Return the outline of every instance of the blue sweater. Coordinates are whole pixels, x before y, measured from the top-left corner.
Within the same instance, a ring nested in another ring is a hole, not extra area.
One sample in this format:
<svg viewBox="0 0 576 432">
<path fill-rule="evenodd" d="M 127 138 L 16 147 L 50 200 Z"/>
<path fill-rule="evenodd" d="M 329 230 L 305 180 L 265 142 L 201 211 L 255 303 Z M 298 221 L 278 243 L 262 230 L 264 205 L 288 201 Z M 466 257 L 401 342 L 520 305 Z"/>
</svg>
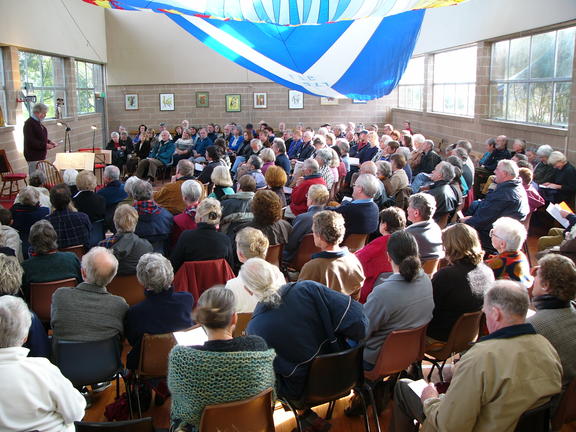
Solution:
<svg viewBox="0 0 576 432">
<path fill-rule="evenodd" d="M 154 146 L 151 151 L 149 155 L 150 158 L 154 158 L 159 160 L 165 165 L 171 163 L 172 157 L 174 153 L 176 145 L 173 141 L 161 142 L 163 141 L 158 141 Z"/>
<path fill-rule="evenodd" d="M 291 166 L 289 158 L 284 153 L 278 155 L 275 160 L 275 165 L 280 167 L 286 172 L 287 176 L 290 176 L 291 170 Z"/>
<path fill-rule="evenodd" d="M 327 210 L 332 210 L 343 215 L 345 221 L 346 235 L 355 234 L 369 234 L 374 232 L 378 229 L 379 221 L 379 208 L 373 201 L 365 202 L 353 202 L 344 202 L 341 206 L 337 207 L 327 208 Z"/>
</svg>

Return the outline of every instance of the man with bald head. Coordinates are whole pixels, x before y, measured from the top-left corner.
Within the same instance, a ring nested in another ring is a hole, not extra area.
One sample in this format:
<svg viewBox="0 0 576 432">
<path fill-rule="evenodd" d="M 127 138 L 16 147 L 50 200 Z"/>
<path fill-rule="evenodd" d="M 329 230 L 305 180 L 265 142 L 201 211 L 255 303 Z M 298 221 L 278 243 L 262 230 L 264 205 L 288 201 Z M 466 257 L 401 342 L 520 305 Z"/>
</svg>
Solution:
<svg viewBox="0 0 576 432">
<path fill-rule="evenodd" d="M 108 339 L 117 336 L 120 342 L 123 331 L 123 324 L 124 316 L 129 307 L 124 298 L 110 294 L 106 288 L 115 276 L 118 268 L 118 261 L 110 250 L 102 247 L 95 247 L 82 257 L 81 270 L 84 281 L 74 288 L 59 288 L 54 294 L 52 299 L 51 322 L 54 337 L 58 339 L 86 342 Z"/>
</svg>

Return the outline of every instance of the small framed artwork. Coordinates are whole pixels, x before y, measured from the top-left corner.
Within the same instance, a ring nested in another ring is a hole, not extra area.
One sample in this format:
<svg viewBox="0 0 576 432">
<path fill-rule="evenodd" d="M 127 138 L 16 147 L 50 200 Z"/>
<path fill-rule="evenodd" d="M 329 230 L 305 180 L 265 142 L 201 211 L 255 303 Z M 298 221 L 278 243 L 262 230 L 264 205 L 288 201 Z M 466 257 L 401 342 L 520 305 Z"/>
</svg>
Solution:
<svg viewBox="0 0 576 432">
<path fill-rule="evenodd" d="M 261 93 L 255 93 L 253 94 L 254 100 L 253 105 L 254 103 L 254 108 L 259 109 L 263 109 L 267 108 L 267 93 L 263 92 Z"/>
<path fill-rule="evenodd" d="M 338 105 L 339 103 L 338 99 L 330 97 L 321 97 L 320 100 L 320 104 L 323 105 Z"/>
<path fill-rule="evenodd" d="M 227 112 L 240 112 L 241 110 L 241 95 L 239 94 L 227 94 L 229 95 L 225 95 L 226 111 Z"/>
<path fill-rule="evenodd" d="M 170 94 L 166 93 L 168 94 L 160 94 L 160 111 L 174 111 L 175 109 L 175 103 L 174 94 Z"/>
<path fill-rule="evenodd" d="M 352 103 L 355 104 L 367 104 L 367 100 L 352 99 Z"/>
<path fill-rule="evenodd" d="M 196 106 L 197 108 L 204 107 L 209 107 L 209 92 L 196 92 Z"/>
<path fill-rule="evenodd" d="M 304 96 L 303 92 L 298 91 L 294 90 L 289 90 L 288 97 L 288 101 L 289 109 L 303 109 L 304 107 Z"/>
<path fill-rule="evenodd" d="M 138 94 L 126 94 L 125 97 L 125 110 L 138 110 L 139 108 Z"/>
</svg>

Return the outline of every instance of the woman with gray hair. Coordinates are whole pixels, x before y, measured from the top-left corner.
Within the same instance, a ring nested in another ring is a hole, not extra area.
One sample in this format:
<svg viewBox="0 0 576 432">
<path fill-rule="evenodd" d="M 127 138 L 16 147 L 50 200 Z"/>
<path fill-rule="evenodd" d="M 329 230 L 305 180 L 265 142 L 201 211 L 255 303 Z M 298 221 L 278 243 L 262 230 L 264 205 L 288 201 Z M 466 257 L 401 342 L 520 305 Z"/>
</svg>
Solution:
<svg viewBox="0 0 576 432">
<path fill-rule="evenodd" d="M 39 192 L 39 198 L 40 206 L 44 207 L 51 208 L 51 206 L 48 189 L 44 185 L 46 182 L 46 176 L 43 171 L 39 170 L 35 170 L 29 177 L 28 182 L 28 187 L 35 189 Z M 20 191 L 15 199 L 14 204 L 18 203 L 22 203 L 21 197 L 23 191 Z"/>
<path fill-rule="evenodd" d="M 318 163 L 319 167 L 319 172 L 324 180 L 329 191 L 330 191 L 334 183 L 334 175 L 330 165 L 332 160 L 334 156 L 332 150 L 328 148 L 322 148 L 316 151 L 315 159 Z"/>
<path fill-rule="evenodd" d="M 60 370 L 46 358 L 27 357 L 29 351 L 22 346 L 28 336 L 31 323 L 31 315 L 24 301 L 19 298 L 7 295 L 0 298 L 0 377 L 0 429 L 4 431 L 74 431 L 74 421 L 80 421 L 84 417 L 86 402 L 81 393 L 73 387 L 72 383 L 61 374 Z"/>
<path fill-rule="evenodd" d="M 181 214 L 174 216 L 174 224 L 171 236 L 171 244 L 175 244 L 183 231 L 195 229 L 197 226 L 195 219 L 197 207 L 203 197 L 204 192 L 202 184 L 196 180 L 187 180 L 182 183 L 181 188 L 182 197 L 184 201 L 186 208 Z"/>
<path fill-rule="evenodd" d="M 539 161 L 534 168 L 533 175 L 533 179 L 535 183 L 540 184 L 553 181 L 554 175 L 554 169 L 552 165 L 548 163 L 548 159 L 552 152 L 553 152 L 553 148 L 549 145 L 542 145 L 536 150 L 536 155 Z"/>
<path fill-rule="evenodd" d="M 48 106 L 42 103 L 36 103 L 32 109 L 32 115 L 25 121 L 23 129 L 24 141 L 24 156 L 28 164 L 30 174 L 36 170 L 37 161 L 46 160 L 47 150 L 54 148 L 57 144 L 48 139 L 47 128 L 41 123 L 45 118 L 48 111 Z"/>
<path fill-rule="evenodd" d="M 78 189 L 76 184 L 76 180 L 78 175 L 78 171 L 74 169 L 66 169 L 63 174 L 63 182 L 70 188 L 71 196 L 74 196 L 78 191 Z"/>
<path fill-rule="evenodd" d="M 533 278 L 530 273 L 530 264 L 525 254 L 520 250 L 525 242 L 527 235 L 526 229 L 522 223 L 510 217 L 502 217 L 493 222 L 493 227 L 489 234 L 494 248 L 498 253 L 484 262 L 493 270 L 496 279 L 509 279 L 520 283 L 527 288 L 531 287 L 533 282 Z"/>
<path fill-rule="evenodd" d="M 153 334 L 163 334 L 190 328 L 193 324 L 191 316 L 194 300 L 191 294 L 187 292 L 174 292 L 172 284 L 174 277 L 174 272 L 170 261 L 158 253 L 145 253 L 139 260 L 136 269 L 137 278 L 144 288 L 145 299 L 141 302 L 130 307 L 125 317 L 125 335 L 132 348 L 127 357 L 127 368 L 133 370 L 137 369 L 140 353 L 140 345 L 144 333 Z"/>
<path fill-rule="evenodd" d="M 134 232 L 139 219 L 137 211 L 133 207 L 126 204 L 122 204 L 117 207 L 114 214 L 114 224 L 117 232 L 112 236 L 101 241 L 98 245 L 112 250 L 119 263 L 117 274 L 121 276 L 136 274 L 136 268 L 140 258 L 145 254 L 153 251 L 153 247 L 149 241 L 141 238 Z"/>
<path fill-rule="evenodd" d="M 172 252 L 171 261 L 176 272 L 185 261 L 200 261 L 222 259 L 226 259 L 229 264 L 233 267 L 233 251 L 230 238 L 226 235 L 217 231 L 219 226 L 221 215 L 221 209 L 220 202 L 212 198 L 205 198 L 197 208 L 195 219 L 198 228 L 194 230 L 188 230 L 182 233 Z"/>
<path fill-rule="evenodd" d="M 549 182 L 544 182 L 541 186 L 547 188 L 539 191 L 546 200 L 557 203 L 566 202 L 570 205 L 574 204 L 574 198 L 576 191 L 576 168 L 569 162 L 564 154 L 558 151 L 553 151 L 548 158 L 548 164 L 554 168 L 554 174 L 553 179 Z"/>
<path fill-rule="evenodd" d="M 29 245 L 28 240 L 30 230 L 33 224 L 40 220 L 44 219 L 49 213 L 50 209 L 46 207 L 41 207 L 39 201 L 40 193 L 34 188 L 29 186 L 20 191 L 20 202 L 15 202 L 10 210 L 12 214 L 12 228 L 16 229 L 19 232 L 22 243 L 22 251 L 25 260 L 28 256 L 28 249 Z"/>
<path fill-rule="evenodd" d="M 76 181 L 78 192 L 74 195 L 72 197 L 75 208 L 79 211 L 87 214 L 92 223 L 105 218 L 107 204 L 104 197 L 95 193 L 97 182 L 95 175 L 91 171 L 85 170 L 78 174 Z"/>
<path fill-rule="evenodd" d="M 29 289 L 31 283 L 39 283 L 74 278 L 79 284 L 82 280 L 80 268 L 80 263 L 76 255 L 71 252 L 58 252 L 57 236 L 56 232 L 48 220 L 42 220 L 37 222 L 31 227 L 29 236 L 30 252 L 30 258 L 26 260 L 22 263 L 24 274 L 22 285 L 25 299 L 29 300 Z"/>
</svg>

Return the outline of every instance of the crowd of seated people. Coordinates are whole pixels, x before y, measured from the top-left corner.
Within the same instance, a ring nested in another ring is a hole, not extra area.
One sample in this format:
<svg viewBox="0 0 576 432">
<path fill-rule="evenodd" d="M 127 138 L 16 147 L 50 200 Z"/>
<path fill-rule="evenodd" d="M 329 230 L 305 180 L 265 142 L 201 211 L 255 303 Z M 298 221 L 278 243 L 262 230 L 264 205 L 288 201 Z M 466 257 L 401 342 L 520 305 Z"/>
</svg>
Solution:
<svg viewBox="0 0 576 432">
<path fill-rule="evenodd" d="M 487 141 L 488 151 L 480 160 L 466 139 L 457 142 L 444 151 L 424 135 L 386 125 L 381 134 L 376 125 L 356 128 L 355 124 L 275 130 L 267 124 L 193 127 L 184 121 L 173 132 L 163 123 L 158 133 L 142 124 L 133 138 L 122 128 L 111 136 L 112 164 L 105 168 L 101 188 L 90 171 L 68 172 L 64 184 L 48 185 L 42 171 L 33 174 L 32 184 L 21 191 L 10 210 L 0 211 L 0 268 L 11 275 L 0 283 L 0 374 L 11 378 L 0 382 L 0 389 L 8 389 L 20 380 L 30 386 L 59 389 L 62 394 L 26 399 L 25 391 L 18 390 L 19 403 L 42 404 L 43 421 L 67 425 L 82 418 L 85 400 L 47 359 L 34 363 L 27 355 L 50 357 L 45 329 L 35 314 L 25 314 L 32 284 L 73 278 L 73 284 L 58 288 L 52 296 L 50 326 L 54 339 L 86 342 L 110 339 L 130 345 L 126 367 L 137 370 L 143 334 L 166 334 L 200 324 L 209 339 L 202 345 L 175 347 L 170 355 L 168 378 L 153 385 L 159 403 L 172 396 L 171 426 L 183 430 L 197 429 L 204 406 L 248 398 L 274 386 L 278 395 L 296 401 L 302 395 L 311 361 L 319 354 L 336 353 L 363 343 L 363 369 L 372 371 L 390 333 L 428 325 L 425 343 L 431 349 L 442 349 L 460 315 L 483 310 L 489 333 L 461 358 L 445 398 L 428 386 L 420 399 L 409 395 L 406 380 L 371 383 L 380 412 L 395 393 L 391 430 L 414 430 L 414 419 L 434 430 L 474 430 L 475 423 L 499 424 L 510 431 L 522 413 L 560 393 L 575 378 L 576 266 L 570 258 L 570 244 L 576 258 L 576 216 L 565 208 L 559 213 L 570 222 L 566 229 L 551 226 L 539 243 L 539 269 L 532 277 L 529 258 L 522 250 L 528 236 L 527 218 L 548 203 L 574 204 L 576 172 L 565 155 L 546 145 L 533 147 L 521 140 L 499 136 Z M 195 295 L 181 290 L 175 281 L 188 262 L 224 260 L 234 277 Z M 44 430 L 45 423 L 33 422 L 0 395 L 0 430 Z M 145 300 L 130 306 L 124 298 L 106 289 L 118 275 L 139 281 Z M 326 430 L 331 426 L 308 408 L 297 412 L 306 431 Z M 316 251 L 305 256 L 302 268 L 293 268 L 306 235 L 312 236 Z M 239 314 L 252 314 L 242 337 L 234 337 Z M 517 361 L 528 366 L 539 361 L 544 365 L 523 376 L 512 366 Z M 477 401 L 473 418 L 453 414 L 467 410 L 462 404 L 466 399 Z M 347 415 L 361 414 L 361 399 L 353 396 Z M 525 321 L 530 289 L 536 313 Z M 281 252 L 279 266 L 267 261 L 271 249 Z M 96 225 L 104 219 L 106 234 L 95 239 Z M 224 373 L 216 385 L 209 375 L 216 367 Z M 495 406 L 496 402 L 512 406 L 503 415 Z M 69 247 L 80 247 L 84 256 L 61 250 Z M 358 248 L 347 249 L 350 240 L 362 239 Z M 520 402 L 512 395 L 525 388 L 525 398 Z M 228 385 L 240 375 L 246 385 Z M 479 376 L 483 371 L 491 380 L 483 381 Z M 531 353 L 523 357 L 524 344 Z"/>
</svg>

